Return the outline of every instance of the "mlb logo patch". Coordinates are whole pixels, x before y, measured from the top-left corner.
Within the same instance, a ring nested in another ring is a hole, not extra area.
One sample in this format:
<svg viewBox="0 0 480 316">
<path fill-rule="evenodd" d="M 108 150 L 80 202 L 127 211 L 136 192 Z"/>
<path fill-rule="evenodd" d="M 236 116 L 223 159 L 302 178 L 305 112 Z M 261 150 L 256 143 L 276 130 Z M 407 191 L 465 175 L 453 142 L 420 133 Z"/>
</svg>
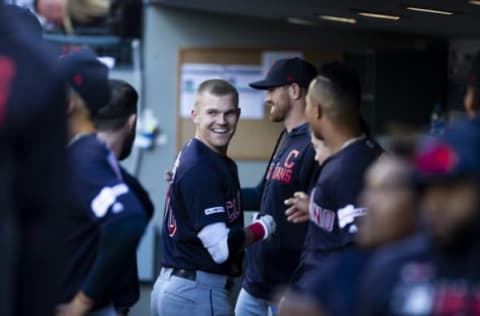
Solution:
<svg viewBox="0 0 480 316">
<path fill-rule="evenodd" d="M 205 215 L 211 215 L 219 213 L 223 213 L 225 212 L 225 208 L 220 206 L 221 207 L 215 207 L 209 208 L 204 210 Z"/>
</svg>

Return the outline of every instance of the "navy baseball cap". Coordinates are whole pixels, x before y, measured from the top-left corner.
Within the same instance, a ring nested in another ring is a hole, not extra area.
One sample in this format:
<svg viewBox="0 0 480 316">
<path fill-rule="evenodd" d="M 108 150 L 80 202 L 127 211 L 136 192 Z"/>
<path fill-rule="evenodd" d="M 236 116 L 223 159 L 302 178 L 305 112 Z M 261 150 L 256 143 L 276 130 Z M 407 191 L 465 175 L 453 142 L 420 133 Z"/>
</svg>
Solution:
<svg viewBox="0 0 480 316">
<path fill-rule="evenodd" d="M 95 117 L 99 110 L 110 101 L 111 93 L 108 76 L 108 67 L 99 61 L 96 56 L 91 50 L 85 49 L 80 49 L 80 50 L 72 52 L 62 57 L 61 61 L 66 72 L 67 80 L 69 84 L 85 102 L 87 107 L 89 110 L 92 118 Z"/>
<path fill-rule="evenodd" d="M 480 52 L 475 55 L 475 56 L 472 62 L 470 72 L 467 78 L 467 84 L 476 88 L 480 89 Z"/>
<path fill-rule="evenodd" d="M 480 121 L 466 121 L 446 130 L 444 135 L 430 139 L 423 143 L 417 152 L 415 160 L 416 174 L 415 178 L 419 184 L 423 184 L 464 177 L 472 177 L 480 181 L 480 164 L 478 160 L 480 157 Z"/>
<path fill-rule="evenodd" d="M 272 66 L 268 73 L 266 78 L 263 80 L 255 82 L 249 84 L 252 88 L 264 90 L 289 84 L 296 83 L 303 88 L 307 89 L 310 83 L 315 77 L 317 73 L 314 65 L 300 58 L 296 57 L 294 58 L 277 60 Z"/>
</svg>

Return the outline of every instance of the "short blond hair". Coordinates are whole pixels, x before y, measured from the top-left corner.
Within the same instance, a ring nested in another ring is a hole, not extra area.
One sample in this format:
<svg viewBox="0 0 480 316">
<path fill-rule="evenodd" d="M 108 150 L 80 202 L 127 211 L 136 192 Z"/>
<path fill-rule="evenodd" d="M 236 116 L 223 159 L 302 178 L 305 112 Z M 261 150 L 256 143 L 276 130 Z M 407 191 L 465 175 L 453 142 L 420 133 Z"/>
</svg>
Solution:
<svg viewBox="0 0 480 316">
<path fill-rule="evenodd" d="M 239 102 L 239 95 L 237 89 L 231 84 L 227 81 L 222 79 L 211 79 L 202 82 L 198 88 L 196 95 L 195 106 L 198 107 L 200 97 L 205 93 L 209 93 L 215 96 L 221 96 L 232 95 L 234 103 L 238 108 Z"/>
</svg>

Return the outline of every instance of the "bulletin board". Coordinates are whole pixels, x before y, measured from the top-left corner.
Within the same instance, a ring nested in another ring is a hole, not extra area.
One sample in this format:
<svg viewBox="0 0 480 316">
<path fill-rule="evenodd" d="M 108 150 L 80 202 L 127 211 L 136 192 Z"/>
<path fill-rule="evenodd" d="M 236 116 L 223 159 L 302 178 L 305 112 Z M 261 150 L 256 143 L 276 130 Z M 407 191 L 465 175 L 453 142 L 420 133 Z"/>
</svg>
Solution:
<svg viewBox="0 0 480 316">
<path fill-rule="evenodd" d="M 182 65 L 187 64 L 207 64 L 230 65 L 256 65 L 260 66 L 262 63 L 262 53 L 265 51 L 300 51 L 305 59 L 316 65 L 327 62 L 336 61 L 340 61 L 344 58 L 342 52 L 337 50 L 309 50 L 287 49 L 247 48 L 183 48 L 179 50 L 177 84 L 177 150 L 180 150 L 183 145 L 194 136 L 195 128 L 191 119 L 182 114 L 180 109 L 181 89 L 181 77 Z M 278 137 L 283 128 L 283 123 L 272 123 L 269 118 L 269 110 L 260 103 L 258 105 L 264 112 L 263 118 L 259 119 L 240 119 L 237 126 L 237 130 L 229 146 L 228 154 L 232 159 L 239 160 L 268 160 L 270 157 Z M 242 98 L 240 95 L 240 107 L 242 107 Z"/>
</svg>

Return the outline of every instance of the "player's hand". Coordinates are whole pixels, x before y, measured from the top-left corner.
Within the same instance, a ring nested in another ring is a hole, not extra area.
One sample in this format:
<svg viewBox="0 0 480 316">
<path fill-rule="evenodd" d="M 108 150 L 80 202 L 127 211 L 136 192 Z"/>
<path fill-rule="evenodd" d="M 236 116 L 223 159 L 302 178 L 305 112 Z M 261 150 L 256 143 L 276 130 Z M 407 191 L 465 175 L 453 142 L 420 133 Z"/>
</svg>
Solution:
<svg viewBox="0 0 480 316">
<path fill-rule="evenodd" d="M 173 178 L 173 172 L 170 170 L 166 170 L 165 172 L 165 176 L 164 178 L 166 182 L 171 182 Z"/>
<path fill-rule="evenodd" d="M 287 221 L 294 223 L 303 223 L 309 221 L 309 205 L 310 201 L 309 197 L 306 193 L 302 192 L 296 192 L 293 197 L 284 201 L 284 204 L 290 207 L 284 212 L 287 217 Z"/>
<path fill-rule="evenodd" d="M 271 215 L 265 215 L 258 218 L 253 222 L 256 223 L 261 223 L 265 231 L 265 236 L 264 234 L 263 240 L 265 240 L 269 238 L 275 232 L 276 228 L 276 223 L 274 219 Z"/>
<path fill-rule="evenodd" d="M 117 307 L 116 310 L 116 316 L 127 316 L 129 313 L 129 309 L 131 308 L 125 307 Z"/>
<path fill-rule="evenodd" d="M 61 305 L 57 307 L 56 316 L 83 316 L 87 315 L 89 311 L 94 307 L 94 301 L 86 296 L 81 290 L 73 299 L 70 303 Z"/>
<path fill-rule="evenodd" d="M 322 316 L 326 315 L 321 307 L 313 300 L 305 296 L 289 292 L 280 300 L 278 316 L 290 316 L 294 315 L 311 316 Z"/>
</svg>

